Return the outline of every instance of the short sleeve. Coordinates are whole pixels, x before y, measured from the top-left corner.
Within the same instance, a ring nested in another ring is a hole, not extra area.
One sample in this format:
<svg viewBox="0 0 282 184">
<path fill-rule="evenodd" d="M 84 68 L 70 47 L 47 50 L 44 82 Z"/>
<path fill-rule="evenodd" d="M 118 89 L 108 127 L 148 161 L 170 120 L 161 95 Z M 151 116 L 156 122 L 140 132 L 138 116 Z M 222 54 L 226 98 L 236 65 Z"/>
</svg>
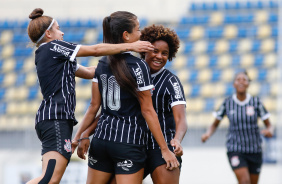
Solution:
<svg viewBox="0 0 282 184">
<path fill-rule="evenodd" d="M 263 120 L 264 120 L 268 119 L 270 115 L 264 106 L 259 98 L 257 96 L 258 108 L 258 116 Z"/>
<path fill-rule="evenodd" d="M 140 62 L 135 62 L 137 63 L 133 66 L 132 67 L 134 78 L 136 79 L 138 91 L 143 91 L 150 90 L 154 88 L 154 84 L 153 86 L 151 79 L 150 70 L 147 64 L 144 60 L 140 60 Z"/>
<path fill-rule="evenodd" d="M 183 87 L 180 81 L 176 76 L 172 76 L 168 81 L 168 86 L 167 86 L 170 96 L 170 103 L 171 107 L 182 104 L 186 105 L 186 102 Z"/>
<path fill-rule="evenodd" d="M 213 113 L 216 119 L 221 120 L 224 116 L 226 113 L 226 101 L 228 100 L 225 100 L 221 106 L 220 106 L 218 110 Z"/>
<path fill-rule="evenodd" d="M 65 59 L 67 59 L 71 61 L 72 62 L 74 61 L 77 54 L 79 50 L 81 45 L 79 45 L 63 41 L 59 40 L 55 40 L 50 42 L 50 51 L 52 51 L 52 54 L 54 58 Z"/>
</svg>

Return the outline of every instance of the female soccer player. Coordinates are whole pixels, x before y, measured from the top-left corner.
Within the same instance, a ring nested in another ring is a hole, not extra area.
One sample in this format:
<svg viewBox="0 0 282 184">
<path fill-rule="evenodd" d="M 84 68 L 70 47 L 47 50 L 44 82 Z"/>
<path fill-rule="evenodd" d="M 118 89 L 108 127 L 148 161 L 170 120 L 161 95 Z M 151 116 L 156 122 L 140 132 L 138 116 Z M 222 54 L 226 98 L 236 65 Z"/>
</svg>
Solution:
<svg viewBox="0 0 282 184">
<path fill-rule="evenodd" d="M 216 118 L 213 123 L 208 129 L 205 134 L 202 135 L 202 141 L 205 142 L 215 131 L 224 115 L 227 115 L 230 122 L 227 138 L 227 153 L 229 160 L 229 162 L 238 180 L 239 184 L 257 184 L 262 163 L 262 151 L 261 144 L 262 140 L 260 134 L 259 128 L 257 122 L 259 116 L 262 119 L 267 129 L 262 130 L 260 133 L 266 137 L 272 137 L 273 133 L 273 128 L 270 123 L 269 118 L 269 114 L 258 97 L 253 97 L 249 94 L 247 92 L 250 82 L 250 78 L 248 77 L 247 72 L 240 72 L 236 74 L 233 85 L 237 93 L 227 98 L 216 113 Z"/>
<path fill-rule="evenodd" d="M 31 40 L 38 48 L 35 53 L 35 61 L 36 69 L 41 90 L 43 96 L 43 100 L 36 115 L 35 124 L 36 131 L 39 138 L 42 143 L 42 153 L 43 157 L 42 168 L 42 175 L 28 182 L 28 184 L 37 183 L 59 183 L 70 159 L 71 155 L 71 141 L 73 126 L 77 123 L 74 114 L 76 101 L 75 100 L 75 76 L 89 79 L 94 77 L 95 67 L 84 67 L 77 64 L 76 57 L 89 56 L 97 56 L 115 54 L 129 50 L 133 50 L 138 52 L 143 51 L 150 51 L 154 47 L 148 42 L 141 42 L 118 44 L 100 44 L 88 46 L 78 45 L 63 41 L 64 34 L 60 29 L 58 22 L 50 16 L 43 16 L 43 10 L 39 8 L 34 10 L 29 16 L 31 20 L 28 26 L 28 34 Z"/>
<path fill-rule="evenodd" d="M 90 105 L 76 134 L 73 141 L 76 144 L 82 133 L 93 121 L 101 104 L 101 115 L 90 146 L 88 160 L 88 172 L 87 183 L 106 183 L 110 180 L 112 173 L 114 173 L 117 184 L 126 183 L 142 184 L 146 155 L 145 148 L 145 137 L 148 124 L 148 126 L 160 147 L 162 155 L 167 164 L 167 168 L 171 170 L 178 167 L 179 163 L 174 155 L 169 149 L 162 134 L 158 120 L 157 114 L 154 110 L 151 97 L 151 90 L 154 86 L 152 86 L 148 65 L 142 60 L 134 56 L 130 53 L 125 53 L 101 58 L 97 67 L 93 81 L 92 90 L 92 97 Z M 123 11 L 113 12 L 110 16 L 104 18 L 103 23 L 104 43 L 130 43 L 139 40 L 140 36 L 139 22 L 136 16 L 129 12 Z"/>
<path fill-rule="evenodd" d="M 152 80 L 155 87 L 152 97 L 154 107 L 158 116 L 162 131 L 166 141 L 169 146 L 170 150 L 174 152 L 178 159 L 179 163 L 181 163 L 181 157 L 183 153 L 181 142 L 187 130 L 186 112 L 185 108 L 186 104 L 183 88 L 181 83 L 177 76 L 173 74 L 168 70 L 164 68 L 168 60 L 171 61 L 175 56 L 179 47 L 179 39 L 174 31 L 161 25 L 159 26 L 152 25 L 143 29 L 141 32 L 141 36 L 140 40 L 149 41 L 155 47 L 153 51 L 141 54 L 141 56 L 148 64 L 150 68 Z M 147 159 L 146 163 L 145 174 L 150 173 L 154 183 L 163 184 L 179 183 L 180 167 L 172 171 L 166 170 L 166 161 L 162 158 L 160 148 L 150 131 L 147 136 L 148 140 L 147 145 Z"/>
</svg>

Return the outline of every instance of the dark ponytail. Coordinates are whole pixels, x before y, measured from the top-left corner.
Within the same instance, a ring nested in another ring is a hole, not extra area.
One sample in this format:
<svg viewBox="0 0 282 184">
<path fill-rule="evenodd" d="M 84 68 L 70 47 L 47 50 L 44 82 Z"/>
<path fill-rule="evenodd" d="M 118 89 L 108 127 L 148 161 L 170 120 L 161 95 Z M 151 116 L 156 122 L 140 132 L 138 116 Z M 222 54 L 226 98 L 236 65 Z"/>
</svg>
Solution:
<svg viewBox="0 0 282 184">
<path fill-rule="evenodd" d="M 114 44 L 123 43 L 123 32 L 126 31 L 129 33 L 131 33 L 136 25 L 134 21 L 138 18 L 133 14 L 129 12 L 123 11 L 113 12 L 110 16 L 104 18 L 103 23 L 103 42 L 106 43 L 112 43 Z M 132 76 L 125 60 L 123 54 L 115 54 L 117 55 L 112 55 L 108 56 L 108 60 L 110 61 L 109 65 L 112 72 L 121 88 L 129 92 L 136 97 L 138 97 L 137 88 L 137 84 L 133 77 Z"/>
</svg>

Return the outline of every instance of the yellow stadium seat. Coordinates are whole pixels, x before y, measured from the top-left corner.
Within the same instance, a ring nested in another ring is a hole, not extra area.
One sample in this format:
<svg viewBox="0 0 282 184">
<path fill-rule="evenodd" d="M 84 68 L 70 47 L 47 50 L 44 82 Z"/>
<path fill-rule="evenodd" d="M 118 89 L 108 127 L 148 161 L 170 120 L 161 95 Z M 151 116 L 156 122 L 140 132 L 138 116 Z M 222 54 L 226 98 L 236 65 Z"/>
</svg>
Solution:
<svg viewBox="0 0 282 184">
<path fill-rule="evenodd" d="M 256 82 L 252 82 L 249 86 L 248 91 L 252 96 L 257 96 L 259 92 L 261 87 L 260 83 Z"/>
<path fill-rule="evenodd" d="M 238 52 L 241 53 L 249 52 L 250 51 L 252 47 L 252 43 L 251 39 L 242 39 L 239 41 L 238 48 Z"/>
<path fill-rule="evenodd" d="M 5 73 L 13 71 L 15 67 L 16 62 L 14 58 L 7 58 L 9 59 L 5 59 L 3 63 L 2 70 L 3 73 Z"/>
<path fill-rule="evenodd" d="M 222 39 L 222 40 L 217 41 L 215 47 L 215 51 L 213 51 L 217 54 L 221 54 L 227 52 L 229 48 L 229 43 L 225 40 Z"/>
<path fill-rule="evenodd" d="M 200 95 L 203 97 L 210 97 L 214 96 L 214 92 L 218 89 L 215 90 L 215 88 L 214 84 L 210 83 L 205 83 L 207 84 L 203 84 L 201 88 Z"/>
<path fill-rule="evenodd" d="M 184 43 L 181 39 L 180 41 L 180 45 L 178 46 L 180 46 L 178 50 L 177 55 L 182 54 L 185 48 L 185 41 Z"/>
<path fill-rule="evenodd" d="M 195 26 L 191 28 L 190 31 L 190 39 L 193 40 L 197 40 L 204 37 L 205 33 L 205 29 L 201 26 Z"/>
<path fill-rule="evenodd" d="M 89 66 L 97 66 L 100 58 L 102 57 L 91 57 L 89 61 Z"/>
<path fill-rule="evenodd" d="M 2 31 L 2 32 L 0 36 L 0 45 L 4 45 L 10 43 L 11 43 L 11 42 L 13 38 L 13 32 L 10 30 L 6 30 Z"/>
<path fill-rule="evenodd" d="M 22 101 L 18 103 L 18 105 L 17 110 L 18 114 L 23 115 L 27 114 L 29 107 L 29 102 L 27 101 Z"/>
<path fill-rule="evenodd" d="M 2 52 L 1 56 L 4 58 L 8 58 L 12 56 L 14 53 L 15 48 L 14 47 L 12 44 L 8 44 L 4 46 Z"/>
<path fill-rule="evenodd" d="M 267 39 L 266 39 L 262 41 L 261 48 L 261 52 L 263 53 L 267 53 L 273 51 L 274 51 L 275 45 L 275 41 L 271 38 Z"/>
<path fill-rule="evenodd" d="M 11 100 L 21 100 L 26 99 L 28 95 L 28 91 L 27 87 L 23 86 L 24 87 L 12 87 L 8 88 L 6 95 L 5 94 L 6 99 Z"/>
<path fill-rule="evenodd" d="M 209 69 L 204 69 L 199 72 L 198 81 L 201 82 L 205 82 L 210 81 L 212 75 L 212 71 Z"/>
<path fill-rule="evenodd" d="M 179 69 L 185 67 L 187 59 L 187 57 L 183 55 L 179 55 L 181 56 L 176 57 L 174 61 L 172 63 L 173 68 L 175 69 Z"/>
<path fill-rule="evenodd" d="M 37 74 L 34 72 L 28 72 L 26 76 L 25 84 L 28 86 L 33 86 L 38 82 L 37 79 Z"/>
<path fill-rule="evenodd" d="M 258 76 L 258 69 L 256 68 L 249 68 L 247 71 L 248 75 L 252 81 L 256 80 Z"/>
<path fill-rule="evenodd" d="M 269 15 L 267 11 L 265 10 L 259 10 L 261 11 L 256 11 L 254 15 L 254 21 L 256 24 L 260 24 L 266 22 L 268 19 Z"/>
<path fill-rule="evenodd" d="M 24 63 L 23 68 L 22 70 L 25 72 L 31 72 L 29 71 L 36 72 L 35 60 L 34 57 L 28 57 L 29 58 L 25 59 Z"/>
<path fill-rule="evenodd" d="M 280 87 L 278 82 L 272 82 L 270 88 L 270 95 L 275 96 L 279 95 L 278 94 L 278 91 L 282 89 L 282 87 Z"/>
<path fill-rule="evenodd" d="M 82 85 L 84 86 L 80 86 L 76 88 L 76 95 L 77 99 L 90 99 L 92 95 L 91 90 L 91 85 Z"/>
<path fill-rule="evenodd" d="M 236 38 L 236 37 L 238 33 L 238 27 L 234 25 L 228 25 L 224 27 L 223 35 L 225 37 L 223 38 L 230 39 Z"/>
<path fill-rule="evenodd" d="M 264 104 L 265 108 L 269 111 L 273 111 L 277 109 L 277 99 L 276 97 L 272 98 L 274 97 L 265 97 L 261 99 L 263 104 Z"/>
<path fill-rule="evenodd" d="M 205 52 L 207 48 L 207 42 L 203 40 L 195 42 L 193 49 L 193 51 L 195 54 L 199 54 Z"/>
<path fill-rule="evenodd" d="M 221 80 L 224 82 L 232 82 L 234 80 L 235 72 L 232 68 L 228 68 L 224 70 L 223 69 Z"/>
<path fill-rule="evenodd" d="M 185 69 L 180 69 L 177 71 L 177 75 L 180 80 L 180 81 L 184 82 L 187 81 L 188 77 L 189 79 L 189 70 Z"/>
<path fill-rule="evenodd" d="M 191 85 L 185 82 L 182 82 L 181 80 L 182 86 L 183 84 L 183 89 L 186 97 L 190 95 L 191 93 L 192 88 Z"/>
<path fill-rule="evenodd" d="M 203 99 L 201 98 L 191 98 L 187 99 L 187 106 L 186 108 L 187 112 L 201 112 L 203 109 L 205 104 Z"/>
<path fill-rule="evenodd" d="M 195 66 L 195 68 L 205 68 L 209 63 L 209 56 L 207 55 L 198 55 L 200 56 L 196 57 Z"/>
<path fill-rule="evenodd" d="M 3 79 L 2 85 L 3 87 L 7 87 L 15 84 L 16 79 L 17 77 L 15 73 L 13 72 L 11 73 L 9 73 L 5 74 L 4 81 Z"/>
<path fill-rule="evenodd" d="M 254 65 L 254 55 L 252 54 L 245 54 L 241 56 L 240 64 L 242 68 L 246 68 L 250 67 Z"/>
<path fill-rule="evenodd" d="M 257 33 L 257 37 L 260 39 L 269 37 L 271 34 L 272 29 L 270 25 L 266 24 L 264 25 L 262 25 L 258 27 Z"/>
<path fill-rule="evenodd" d="M 29 103 L 29 107 L 27 113 L 27 114 L 34 115 L 34 119 L 35 117 L 35 116 L 38 110 L 41 103 L 41 100 L 34 100 L 27 102 Z"/>
<path fill-rule="evenodd" d="M 12 101 L 8 103 L 7 106 L 7 115 L 17 115 L 18 113 L 18 109 L 17 108 L 19 104 L 17 103 L 19 102 Z"/>
<path fill-rule="evenodd" d="M 35 115 L 33 116 L 29 115 L 25 115 L 21 117 L 19 118 L 21 118 L 21 122 L 20 123 L 22 127 L 22 129 L 31 129 L 32 127 L 32 130 L 35 126 Z"/>
<path fill-rule="evenodd" d="M 90 44 L 97 40 L 98 35 L 97 30 L 98 29 L 87 29 L 84 36 L 83 41 L 85 44 Z"/>
<path fill-rule="evenodd" d="M 77 100 L 76 107 L 76 108 L 75 112 L 80 114 L 84 114 L 86 110 L 88 104 L 87 104 L 85 100 Z"/>
<path fill-rule="evenodd" d="M 222 54 L 224 55 L 220 55 L 218 58 L 218 60 L 217 64 L 218 62 L 218 67 L 220 68 L 224 68 L 230 66 L 232 61 L 232 59 L 231 55 L 227 54 Z"/>
<path fill-rule="evenodd" d="M 278 75 L 279 77 L 278 72 L 279 71 L 280 72 L 278 68 L 274 68 L 267 70 L 269 71 L 267 77 L 267 81 L 271 83 L 274 81 L 277 81 L 278 79 Z"/>
<path fill-rule="evenodd" d="M 209 24 L 212 26 L 222 25 L 220 24 L 222 24 L 224 20 L 224 16 L 222 12 L 218 11 L 216 12 L 211 13 L 210 18 Z"/>
<path fill-rule="evenodd" d="M 278 62 L 277 58 L 277 54 L 275 53 L 268 53 L 270 54 L 266 54 L 263 62 L 265 67 L 270 68 L 275 66 Z"/>
<path fill-rule="evenodd" d="M 212 85 L 213 89 L 215 89 L 217 90 L 213 90 L 213 95 L 217 97 L 220 96 L 224 95 L 226 88 L 225 84 L 221 82 L 219 82 L 217 83 Z"/>
</svg>

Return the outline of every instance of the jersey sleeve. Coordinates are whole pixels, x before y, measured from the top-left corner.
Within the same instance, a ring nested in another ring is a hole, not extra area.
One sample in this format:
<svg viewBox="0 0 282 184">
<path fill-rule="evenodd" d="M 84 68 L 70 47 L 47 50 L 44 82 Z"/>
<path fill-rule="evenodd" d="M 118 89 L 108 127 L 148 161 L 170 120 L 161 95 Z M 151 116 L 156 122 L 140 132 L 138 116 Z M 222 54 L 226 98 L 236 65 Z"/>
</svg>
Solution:
<svg viewBox="0 0 282 184">
<path fill-rule="evenodd" d="M 79 45 L 71 43 L 64 41 L 59 40 L 55 40 L 50 42 L 50 50 L 54 58 L 65 59 L 67 59 L 72 62 L 75 61 L 75 58 L 79 50 L 81 45 Z"/>
<path fill-rule="evenodd" d="M 222 120 L 222 119 L 226 113 L 226 103 L 227 99 L 225 99 L 225 100 L 221 106 L 220 106 L 218 110 L 213 113 L 213 115 L 214 115 L 216 119 L 221 120 Z"/>
<path fill-rule="evenodd" d="M 94 82 L 98 83 L 98 77 L 100 76 L 101 70 L 101 66 L 100 62 L 99 62 L 95 70 L 94 79 L 93 77 L 92 82 Z"/>
<path fill-rule="evenodd" d="M 186 101 L 184 93 L 183 87 L 180 81 L 176 76 L 173 76 L 168 80 L 168 84 L 167 88 L 170 94 L 170 103 L 171 107 L 182 104 L 186 105 Z"/>
<path fill-rule="evenodd" d="M 263 120 L 264 120 L 268 119 L 270 115 L 262 103 L 260 99 L 260 98 L 257 97 L 258 107 L 258 116 Z"/>
<path fill-rule="evenodd" d="M 146 62 L 142 60 L 139 61 L 141 62 L 135 62 L 137 63 L 133 66 L 132 67 L 134 78 L 135 78 L 137 83 L 138 91 L 143 91 L 150 90 L 154 88 L 154 84 L 153 86 L 151 79 L 150 70 Z"/>
</svg>

